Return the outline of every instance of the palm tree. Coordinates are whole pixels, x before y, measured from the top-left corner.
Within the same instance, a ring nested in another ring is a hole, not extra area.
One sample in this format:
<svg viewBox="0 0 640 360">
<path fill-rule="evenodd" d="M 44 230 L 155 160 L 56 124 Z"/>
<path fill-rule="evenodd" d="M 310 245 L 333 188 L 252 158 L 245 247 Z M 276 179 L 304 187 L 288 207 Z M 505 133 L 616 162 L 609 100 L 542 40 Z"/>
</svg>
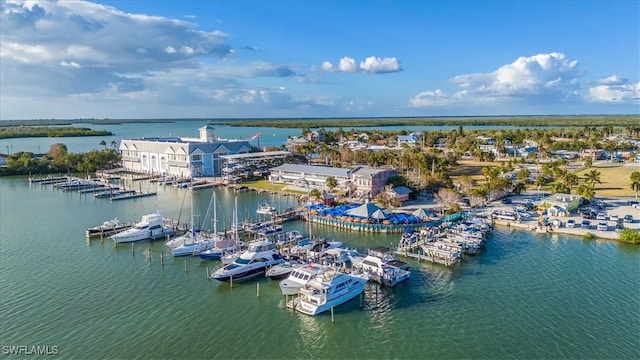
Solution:
<svg viewBox="0 0 640 360">
<path fill-rule="evenodd" d="M 580 195 L 589 200 L 593 199 L 595 196 L 595 191 L 592 184 L 580 184 L 577 189 L 576 192 L 579 196 Z"/>
<path fill-rule="evenodd" d="M 326 187 L 329 189 L 329 193 L 330 192 L 335 188 L 338 186 L 337 180 L 332 176 L 328 176 L 325 182 Z"/>
<path fill-rule="evenodd" d="M 102 146 L 106 148 L 107 142 L 106 144 L 105 140 L 101 140 L 99 143 L 99 146 Z"/>
<path fill-rule="evenodd" d="M 600 172 L 594 169 L 589 172 L 590 173 L 585 174 L 585 180 L 589 183 L 590 183 L 592 187 L 596 184 L 595 183 L 601 184 L 600 175 L 601 175 Z"/>
<path fill-rule="evenodd" d="M 554 182 L 550 184 L 550 189 L 551 193 L 555 194 L 556 193 L 569 193 L 570 190 L 567 187 L 564 183 L 560 182 Z"/>
<path fill-rule="evenodd" d="M 640 171 L 635 171 L 630 174 L 631 185 L 631 189 L 636 192 L 635 193 L 635 197 L 637 201 L 638 197 L 638 193 L 640 190 Z"/>
</svg>

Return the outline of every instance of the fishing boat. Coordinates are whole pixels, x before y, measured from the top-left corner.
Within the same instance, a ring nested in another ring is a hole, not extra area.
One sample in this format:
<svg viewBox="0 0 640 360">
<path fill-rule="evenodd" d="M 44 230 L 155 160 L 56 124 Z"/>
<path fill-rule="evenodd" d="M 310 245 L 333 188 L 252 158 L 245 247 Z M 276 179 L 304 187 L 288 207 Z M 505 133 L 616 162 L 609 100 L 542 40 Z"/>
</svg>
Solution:
<svg viewBox="0 0 640 360">
<path fill-rule="evenodd" d="M 137 223 L 132 227 L 126 230 L 114 234 L 109 237 L 117 243 L 131 242 L 149 239 L 163 238 L 174 233 L 173 229 L 169 226 L 164 225 L 164 218 L 162 214 L 158 212 L 142 216 L 141 221 Z"/>
<path fill-rule="evenodd" d="M 347 302 L 362 293 L 368 280 L 368 276 L 365 273 L 359 272 L 346 273 L 334 268 L 329 268 L 324 271 L 318 273 L 302 287 L 299 291 L 300 296 L 290 302 L 293 307 L 298 311 L 307 315 L 316 315 Z"/>
<path fill-rule="evenodd" d="M 284 261 L 284 257 L 276 252 L 275 244 L 268 240 L 258 240 L 249 244 L 249 248 L 238 256 L 233 262 L 222 267 L 212 272 L 210 277 L 220 281 L 240 281 L 245 280 L 259 276 L 264 275 L 268 266 L 272 266 L 280 263 Z"/>
</svg>

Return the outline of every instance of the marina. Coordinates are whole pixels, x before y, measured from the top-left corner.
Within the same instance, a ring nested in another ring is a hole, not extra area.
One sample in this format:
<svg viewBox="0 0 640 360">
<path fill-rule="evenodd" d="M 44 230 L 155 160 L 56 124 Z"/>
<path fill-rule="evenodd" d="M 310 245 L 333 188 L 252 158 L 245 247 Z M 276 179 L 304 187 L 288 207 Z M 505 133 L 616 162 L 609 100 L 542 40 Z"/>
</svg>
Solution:
<svg viewBox="0 0 640 360">
<path fill-rule="evenodd" d="M 155 341 L 149 333 L 163 332 L 163 337 L 181 336 L 185 328 L 204 335 L 214 322 L 226 327 L 230 337 L 216 337 L 216 347 L 235 348 L 234 356 L 248 358 L 272 358 L 284 356 L 333 357 L 325 342 L 339 343 L 344 356 L 355 358 L 368 351 L 392 351 L 398 358 L 423 358 L 464 357 L 471 346 L 478 358 L 521 357 L 534 352 L 543 357 L 555 357 L 562 348 L 571 349 L 572 356 L 596 358 L 629 358 L 637 352 L 628 330 L 640 321 L 635 310 L 640 304 L 634 290 L 640 286 L 640 280 L 632 275 L 640 257 L 637 248 L 607 241 L 587 241 L 560 234 L 539 234 L 504 226 L 496 227 L 478 255 L 462 255 L 462 262 L 449 267 L 395 254 L 411 265 L 411 277 L 388 290 L 370 281 L 360 295 L 334 309 L 334 323 L 329 310 L 312 318 L 288 309 L 278 281 L 263 277 L 233 283 L 214 281 L 205 276 L 217 264 L 197 257 L 173 258 L 163 241 L 141 241 L 134 246 L 116 246 L 111 242 L 83 241 L 85 229 L 113 218 L 134 219 L 158 211 L 184 225 L 187 211 L 180 214 L 186 191 L 169 187 L 150 187 L 159 195 L 125 202 L 107 202 L 88 196 L 77 197 L 18 178 L 0 178 L 2 200 L 0 274 L 6 295 L 0 299 L 3 311 L 3 339 L 9 342 L 45 341 L 59 345 L 69 357 L 135 356 L 134 352 L 122 351 L 124 346 L 157 358 L 173 352 L 184 358 L 204 357 L 212 336 L 194 336 L 183 344 Z M 219 229 L 231 228 L 233 201 L 237 194 L 239 212 L 254 216 L 257 204 L 265 201 L 279 209 L 296 208 L 295 198 L 255 192 L 237 192 L 215 187 L 220 210 L 217 214 Z M 311 223 L 314 237 L 339 240 L 346 246 L 358 248 L 364 255 L 372 246 L 398 246 L 402 233 L 372 235 Z M 43 241 L 51 245 L 49 260 L 39 263 L 40 275 L 35 278 L 27 254 L 42 248 Z M 205 214 L 212 189 L 196 191 L 195 214 Z M 433 339 L 429 346 L 406 347 L 403 340 L 416 334 Z M 262 336 L 266 345 L 256 350 L 241 345 L 246 336 Z M 294 220 L 283 223 L 285 231 L 307 232 L 308 223 Z M 77 323 L 80 327 L 73 337 L 60 337 L 57 329 Z M 136 341 L 127 337 L 109 341 L 115 330 L 138 334 Z M 565 335 L 549 339 L 546 329 L 553 327 Z M 47 219 L 40 227 L 28 226 L 32 218 Z M 26 318 L 40 318 L 43 325 L 33 328 Z M 172 308 L 172 321 L 162 321 L 168 308 Z M 607 293 L 589 291 L 607 283 Z M 507 330 L 485 334 L 486 327 Z M 69 299 L 70 306 L 64 301 L 51 303 L 50 298 Z M 197 219 L 197 224 L 211 224 L 210 219 Z M 25 292 L 40 295 L 27 298 L 18 295 Z M 611 297 L 617 298 L 615 310 L 609 305 Z M 221 309 L 203 315 L 203 308 Z M 588 333 L 599 334 L 595 339 L 583 337 Z M 606 345 L 614 342 L 622 345 L 612 349 Z M 505 297 L 509 299 L 508 312 L 503 305 Z M 466 335 L 470 331 L 477 334 L 473 339 Z M 581 304 L 565 308 L 559 304 Z M 377 327 L 374 333 L 364 330 Z"/>
</svg>

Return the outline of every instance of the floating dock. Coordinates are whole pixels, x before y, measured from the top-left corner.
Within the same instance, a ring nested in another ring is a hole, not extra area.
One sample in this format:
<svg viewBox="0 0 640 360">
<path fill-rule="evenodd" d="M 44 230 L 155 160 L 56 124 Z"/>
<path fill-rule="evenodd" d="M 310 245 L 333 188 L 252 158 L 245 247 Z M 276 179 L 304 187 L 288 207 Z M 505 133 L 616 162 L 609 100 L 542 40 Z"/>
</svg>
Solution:
<svg viewBox="0 0 640 360">
<path fill-rule="evenodd" d="M 148 192 L 144 193 L 135 193 L 119 195 L 110 197 L 110 200 L 113 201 L 123 200 L 139 198 L 153 196 L 157 195 L 157 193 L 155 192 Z"/>
</svg>

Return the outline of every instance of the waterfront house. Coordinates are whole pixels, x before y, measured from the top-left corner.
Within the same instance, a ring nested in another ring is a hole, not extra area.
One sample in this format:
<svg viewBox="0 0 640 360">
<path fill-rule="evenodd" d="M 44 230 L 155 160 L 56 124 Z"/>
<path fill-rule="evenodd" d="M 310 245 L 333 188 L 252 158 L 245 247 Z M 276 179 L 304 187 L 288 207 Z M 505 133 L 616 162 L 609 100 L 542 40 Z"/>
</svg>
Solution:
<svg viewBox="0 0 640 360">
<path fill-rule="evenodd" d="M 222 140 L 215 137 L 215 129 L 209 125 L 200 128 L 200 137 L 196 138 L 174 137 L 153 137 L 138 139 L 122 139 L 119 147 L 122 157 L 122 165 L 127 171 L 180 177 L 185 178 L 213 176 L 221 176 L 222 161 L 221 156 L 234 154 L 249 153 L 251 149 L 250 143 L 245 140 Z"/>
</svg>

